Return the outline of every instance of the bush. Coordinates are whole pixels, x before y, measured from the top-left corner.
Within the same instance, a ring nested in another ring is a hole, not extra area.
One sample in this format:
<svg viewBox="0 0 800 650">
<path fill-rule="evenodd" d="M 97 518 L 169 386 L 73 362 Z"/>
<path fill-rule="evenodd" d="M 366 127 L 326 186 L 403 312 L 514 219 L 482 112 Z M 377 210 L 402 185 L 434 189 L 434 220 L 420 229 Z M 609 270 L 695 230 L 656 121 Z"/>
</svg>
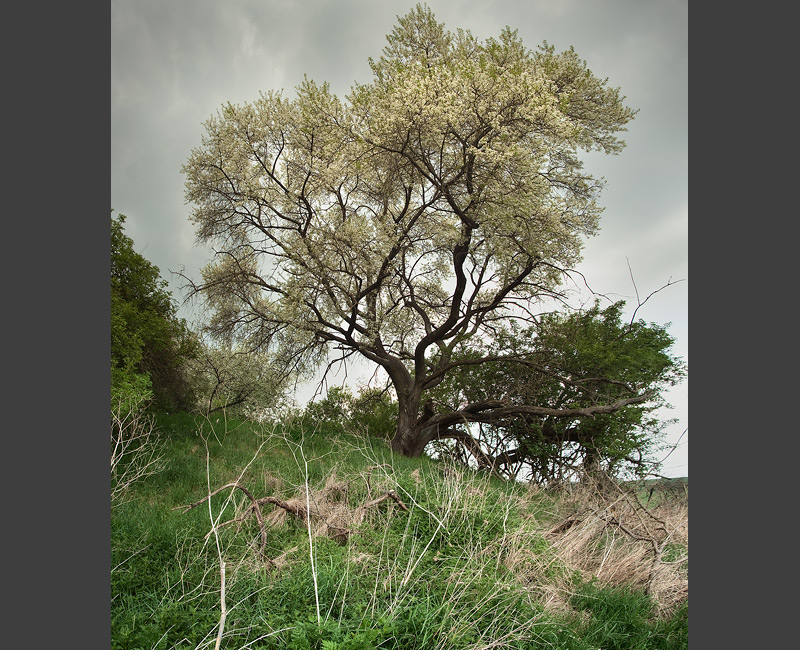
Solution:
<svg viewBox="0 0 800 650">
<path fill-rule="evenodd" d="M 366 389 L 350 400 L 350 412 L 349 419 L 351 424 L 357 428 L 366 432 L 371 436 L 386 440 L 390 440 L 395 435 L 398 404 L 389 396 L 387 392 L 376 389 Z"/>
<path fill-rule="evenodd" d="M 317 402 L 310 402 L 302 415 L 308 424 L 319 430 L 324 430 L 332 427 L 337 430 L 344 426 L 377 438 L 388 440 L 392 438 L 395 432 L 397 411 L 397 405 L 385 391 L 366 388 L 354 396 L 347 388 L 333 387 L 328 392 L 325 398 Z"/>
<path fill-rule="evenodd" d="M 145 408 L 151 403 L 153 396 L 151 379 L 146 375 L 119 368 L 111 368 L 111 404 L 112 419 L 124 417 L 134 411 Z"/>
</svg>

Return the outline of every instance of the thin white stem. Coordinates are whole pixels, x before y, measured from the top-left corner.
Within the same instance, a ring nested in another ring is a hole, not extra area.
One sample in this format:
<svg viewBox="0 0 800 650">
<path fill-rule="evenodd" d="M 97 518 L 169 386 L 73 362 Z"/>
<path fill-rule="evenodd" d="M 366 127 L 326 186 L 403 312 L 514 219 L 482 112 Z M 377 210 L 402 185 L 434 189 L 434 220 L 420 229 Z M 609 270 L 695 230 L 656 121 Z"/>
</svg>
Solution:
<svg viewBox="0 0 800 650">
<path fill-rule="evenodd" d="M 300 449 L 304 464 L 304 471 L 306 498 L 306 518 L 309 543 L 309 551 L 312 575 L 314 586 L 315 601 L 318 626 L 321 625 L 320 604 L 319 600 L 318 585 L 313 543 L 313 538 L 311 524 L 310 493 L 308 479 L 308 463 L 305 457 L 302 445 Z"/>
<path fill-rule="evenodd" d="M 214 519 L 211 503 L 210 462 L 210 453 L 207 439 L 204 439 L 206 450 L 206 461 L 209 516 L 215 540 L 220 567 L 221 581 L 221 611 L 219 627 L 215 646 L 215 650 L 219 650 L 223 634 L 227 612 L 225 598 L 226 581 L 225 564 L 222 555 L 218 532 L 218 520 Z M 219 513 L 221 518 L 222 512 Z"/>
<path fill-rule="evenodd" d="M 219 650 L 223 634 L 227 612 L 226 605 L 226 563 L 222 560 L 220 560 L 221 586 L 221 613 L 218 632 L 214 650 Z"/>
</svg>

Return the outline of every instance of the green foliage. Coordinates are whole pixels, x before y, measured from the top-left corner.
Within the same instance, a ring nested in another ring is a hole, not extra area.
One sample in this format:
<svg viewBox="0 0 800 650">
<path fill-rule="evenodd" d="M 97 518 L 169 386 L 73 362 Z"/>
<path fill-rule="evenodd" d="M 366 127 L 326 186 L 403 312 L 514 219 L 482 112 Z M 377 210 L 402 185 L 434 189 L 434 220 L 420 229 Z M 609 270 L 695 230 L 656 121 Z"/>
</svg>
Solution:
<svg viewBox="0 0 800 650">
<path fill-rule="evenodd" d="M 118 401 L 119 397 L 132 390 L 137 396 L 150 389 L 157 406 L 170 409 L 191 407 L 191 397 L 184 367 L 195 351 L 196 340 L 183 319 L 177 318 L 177 309 L 167 289 L 167 282 L 159 277 L 159 269 L 134 250 L 133 240 L 124 233 L 125 216 L 120 214 L 115 218 L 112 210 L 111 225 L 111 301 L 110 308 L 112 387 L 112 402 Z"/>
<path fill-rule="evenodd" d="M 574 440 L 583 451 L 585 462 L 590 456 L 598 468 L 601 464 L 613 473 L 626 462 L 641 473 L 652 468 L 648 465 L 631 463 L 629 459 L 645 459 L 656 447 L 663 424 L 652 413 L 665 404 L 662 395 L 665 389 L 678 383 L 684 375 L 683 362 L 669 354 L 674 341 L 663 326 L 642 321 L 624 323 L 621 317 L 625 302 L 618 302 L 601 311 L 598 303 L 587 310 L 567 315 L 554 314 L 544 317 L 534 333 L 533 352 L 560 375 L 569 379 L 570 383 L 550 381 L 534 388 L 536 395 L 544 396 L 544 402 L 559 408 L 565 405 L 576 407 L 590 406 L 601 399 L 607 402 L 624 399 L 638 392 L 650 392 L 650 398 L 646 402 L 626 406 L 611 414 L 598 414 L 591 418 L 549 423 L 557 438 Z M 538 433 L 543 429 L 540 423 L 538 431 L 532 427 L 528 429 Z"/>
<path fill-rule="evenodd" d="M 122 418 L 136 410 L 150 404 L 153 396 L 152 383 L 148 375 L 134 372 L 132 370 L 118 367 L 111 367 L 111 398 L 112 412 L 116 412 Z"/>
<path fill-rule="evenodd" d="M 346 420 L 353 397 L 351 392 L 348 388 L 334 386 L 329 389 L 326 395 L 322 400 L 309 402 L 304 409 L 303 416 L 304 420 L 311 427 L 317 430 L 327 430 L 334 426 L 337 430 Z"/>
<path fill-rule="evenodd" d="M 397 411 L 397 404 L 386 391 L 366 388 L 355 395 L 346 387 L 331 387 L 323 399 L 316 402 L 308 402 L 303 413 L 304 420 L 312 427 L 320 431 L 337 430 L 344 426 L 371 436 L 388 440 L 394 435 L 396 429 Z"/>
<path fill-rule="evenodd" d="M 339 621 L 327 620 L 319 624 L 313 616 L 308 619 L 299 621 L 291 632 L 288 647 L 292 650 L 374 650 L 379 647 L 388 648 L 392 647 L 384 642 L 393 636 L 391 626 L 385 625 L 378 629 L 354 629 L 341 626 Z"/>
<path fill-rule="evenodd" d="M 597 302 L 591 308 L 571 313 L 544 314 L 535 325 L 527 328 L 509 327 L 484 346 L 463 347 L 458 360 L 489 356 L 503 359 L 478 366 L 464 365 L 452 372 L 435 392 L 435 400 L 454 410 L 458 404 L 498 400 L 510 405 L 528 404 L 555 409 L 576 409 L 611 403 L 644 393 L 649 395 L 647 401 L 624 406 L 611 413 L 599 413 L 589 417 L 562 418 L 534 415 L 511 419 L 483 430 L 484 439 L 506 450 L 513 449 L 537 477 L 544 479 L 555 478 L 572 469 L 591 466 L 614 474 L 626 470 L 642 475 L 655 467 L 645 459 L 656 450 L 665 424 L 653 413 L 664 405 L 663 390 L 681 381 L 685 374 L 684 362 L 669 353 L 674 341 L 664 326 L 642 321 L 623 323 L 622 314 L 625 303 L 621 301 L 602 309 Z"/>
<path fill-rule="evenodd" d="M 665 621 L 654 621 L 652 617 L 653 602 L 644 594 L 624 587 L 610 588 L 600 588 L 590 581 L 580 586 L 577 593 L 571 598 L 571 604 L 576 610 L 588 613 L 590 618 L 581 631 L 584 643 L 592 647 L 614 650 L 680 650 L 688 647 L 688 604 L 684 604 L 673 617 Z"/>
<path fill-rule="evenodd" d="M 366 389 L 359 392 L 350 403 L 349 422 L 358 429 L 375 437 L 390 440 L 396 431 L 397 404 L 386 391 L 375 389 Z"/>
</svg>

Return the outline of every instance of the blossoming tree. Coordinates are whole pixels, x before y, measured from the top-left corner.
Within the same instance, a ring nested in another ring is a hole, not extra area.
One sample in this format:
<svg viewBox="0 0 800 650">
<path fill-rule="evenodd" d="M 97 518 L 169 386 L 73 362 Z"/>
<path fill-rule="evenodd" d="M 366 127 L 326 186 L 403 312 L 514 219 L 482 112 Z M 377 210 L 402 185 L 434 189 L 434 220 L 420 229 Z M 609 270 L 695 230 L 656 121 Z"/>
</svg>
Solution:
<svg viewBox="0 0 800 650">
<path fill-rule="evenodd" d="M 447 32 L 428 9 L 418 6 L 398 21 L 379 60 L 369 60 L 374 74 L 370 83 L 355 85 L 342 101 L 325 85 L 304 79 L 292 100 L 272 91 L 245 105 L 227 104 L 205 123 L 206 134 L 183 168 L 199 241 L 213 246 L 217 254 L 193 289 L 207 299 L 212 333 L 270 353 L 289 368 L 311 363 L 331 348 L 367 359 L 382 368 L 397 393 L 398 413 L 393 449 L 408 456 L 419 455 L 431 441 L 464 434 L 464 423 L 491 420 L 493 413 L 579 418 L 616 410 L 649 399 L 644 387 L 630 386 L 627 395 L 576 409 L 485 400 L 442 412 L 427 396 L 454 368 L 487 360 L 525 363 L 525 359 L 495 354 L 484 358 L 454 354 L 472 341 L 489 338 L 504 319 L 531 318 L 538 302 L 560 296 L 565 272 L 579 261 L 582 237 L 595 234 L 601 209 L 597 202 L 602 182 L 584 171 L 578 152 L 596 150 L 615 155 L 625 146 L 617 135 L 636 112 L 623 105 L 619 91 L 593 75 L 572 49 L 558 54 L 547 44 L 530 51 L 511 29 L 482 42 L 467 31 Z"/>
</svg>

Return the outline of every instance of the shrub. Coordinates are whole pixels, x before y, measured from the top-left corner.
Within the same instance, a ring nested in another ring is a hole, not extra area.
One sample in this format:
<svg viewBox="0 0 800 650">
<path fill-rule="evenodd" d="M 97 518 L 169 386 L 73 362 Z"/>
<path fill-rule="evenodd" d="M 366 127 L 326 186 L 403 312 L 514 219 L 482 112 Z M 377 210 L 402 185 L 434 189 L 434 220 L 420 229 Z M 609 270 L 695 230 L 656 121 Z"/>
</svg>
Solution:
<svg viewBox="0 0 800 650">
<path fill-rule="evenodd" d="M 111 497 L 112 503 L 116 504 L 123 500 L 132 485 L 143 478 L 161 471 L 165 467 L 163 448 L 156 429 L 154 417 L 146 411 L 148 401 L 145 390 L 138 393 L 132 391 L 125 394 L 119 394 L 116 408 L 112 408 L 110 425 L 111 437 L 110 455 Z"/>
</svg>

